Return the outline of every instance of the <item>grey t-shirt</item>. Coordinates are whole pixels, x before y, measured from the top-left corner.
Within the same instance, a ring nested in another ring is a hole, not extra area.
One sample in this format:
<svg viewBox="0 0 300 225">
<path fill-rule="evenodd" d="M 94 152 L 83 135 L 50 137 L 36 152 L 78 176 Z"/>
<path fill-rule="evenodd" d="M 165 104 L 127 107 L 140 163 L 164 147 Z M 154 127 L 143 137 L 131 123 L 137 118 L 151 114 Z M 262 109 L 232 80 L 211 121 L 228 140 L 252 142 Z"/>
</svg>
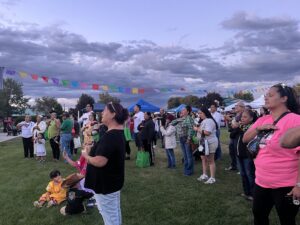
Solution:
<svg viewBox="0 0 300 225">
<path fill-rule="evenodd" d="M 216 125 L 214 121 L 210 118 L 207 118 L 202 121 L 200 126 L 201 130 L 207 131 L 211 133 L 211 134 L 207 136 L 206 134 L 205 137 L 209 144 L 216 142 L 218 142 L 218 140 L 216 136 Z"/>
</svg>

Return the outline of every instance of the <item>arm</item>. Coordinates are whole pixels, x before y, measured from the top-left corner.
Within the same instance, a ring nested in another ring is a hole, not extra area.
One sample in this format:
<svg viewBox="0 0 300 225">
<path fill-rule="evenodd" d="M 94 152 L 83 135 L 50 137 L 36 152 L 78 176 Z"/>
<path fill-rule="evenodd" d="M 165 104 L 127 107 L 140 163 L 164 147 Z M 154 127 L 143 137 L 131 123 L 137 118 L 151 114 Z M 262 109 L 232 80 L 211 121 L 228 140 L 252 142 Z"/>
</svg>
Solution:
<svg viewBox="0 0 300 225">
<path fill-rule="evenodd" d="M 164 134 L 162 135 L 167 136 L 172 136 L 175 132 L 176 134 L 176 128 L 174 126 L 170 126 L 169 129 L 165 130 L 164 129 Z"/>
<path fill-rule="evenodd" d="M 91 157 L 93 156 L 88 156 L 86 157 L 85 157 L 87 161 L 87 163 L 88 163 L 96 167 L 103 167 L 107 164 L 108 160 L 106 157 L 100 156 Z"/>
<path fill-rule="evenodd" d="M 63 151 L 63 157 L 71 166 L 76 167 L 76 162 L 69 158 L 65 151 Z"/>
<path fill-rule="evenodd" d="M 280 143 L 282 147 L 287 148 L 295 148 L 299 146 L 300 146 L 300 126 L 297 127 L 293 128 L 292 128 L 287 131 L 282 137 Z"/>
</svg>

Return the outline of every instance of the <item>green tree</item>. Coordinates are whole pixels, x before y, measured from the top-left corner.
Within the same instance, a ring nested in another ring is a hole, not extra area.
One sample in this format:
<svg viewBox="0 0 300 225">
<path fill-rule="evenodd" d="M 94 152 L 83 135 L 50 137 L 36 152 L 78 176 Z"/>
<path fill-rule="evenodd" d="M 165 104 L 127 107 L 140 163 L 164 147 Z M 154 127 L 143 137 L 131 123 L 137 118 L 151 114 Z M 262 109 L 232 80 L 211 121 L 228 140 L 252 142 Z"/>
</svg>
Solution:
<svg viewBox="0 0 300 225">
<path fill-rule="evenodd" d="M 295 85 L 294 84 L 293 88 L 295 91 L 299 99 L 300 97 L 300 83 L 299 83 Z"/>
<path fill-rule="evenodd" d="M 49 112 L 54 111 L 59 115 L 61 115 L 63 113 L 63 109 L 60 103 L 58 103 L 57 99 L 53 97 L 45 96 L 44 97 L 38 98 L 35 99 L 35 105 L 32 107 L 39 113 L 41 113 L 45 115 L 51 113 Z"/>
<path fill-rule="evenodd" d="M 94 105 L 95 101 L 93 97 L 87 94 L 82 94 L 79 99 L 75 108 L 77 110 L 75 111 L 80 111 L 81 113 L 81 110 L 85 108 L 87 104 Z"/>
<path fill-rule="evenodd" d="M 252 93 L 248 92 L 244 92 L 240 91 L 242 92 L 238 92 L 233 95 L 233 97 L 239 99 L 247 101 L 253 101 L 254 99 L 254 97 Z"/>
<path fill-rule="evenodd" d="M 180 106 L 178 105 L 182 104 L 183 98 L 181 97 L 172 97 L 168 99 L 168 109 L 174 108 Z"/>
<path fill-rule="evenodd" d="M 200 104 L 199 97 L 191 95 L 187 95 L 189 96 L 185 96 L 183 99 L 182 103 L 187 105 L 191 105 L 190 106 L 199 108 L 200 106 Z"/>
<path fill-rule="evenodd" d="M 207 94 L 206 99 L 206 107 L 210 107 L 212 105 L 210 104 L 217 103 L 220 105 L 223 105 L 223 98 L 219 93 L 211 92 Z"/>
<path fill-rule="evenodd" d="M 110 103 L 108 102 L 119 103 L 122 101 L 118 98 L 110 95 L 109 93 L 105 92 L 106 93 L 101 93 L 99 94 L 99 98 L 98 102 L 105 104 Z"/>
<path fill-rule="evenodd" d="M 0 117 L 3 117 L 10 116 L 14 113 L 24 113 L 25 109 L 29 107 L 28 103 L 29 99 L 24 97 L 22 86 L 23 86 L 22 83 L 21 83 L 9 78 L 8 78 L 4 80 L 3 85 L 3 90 L 0 90 Z"/>
</svg>

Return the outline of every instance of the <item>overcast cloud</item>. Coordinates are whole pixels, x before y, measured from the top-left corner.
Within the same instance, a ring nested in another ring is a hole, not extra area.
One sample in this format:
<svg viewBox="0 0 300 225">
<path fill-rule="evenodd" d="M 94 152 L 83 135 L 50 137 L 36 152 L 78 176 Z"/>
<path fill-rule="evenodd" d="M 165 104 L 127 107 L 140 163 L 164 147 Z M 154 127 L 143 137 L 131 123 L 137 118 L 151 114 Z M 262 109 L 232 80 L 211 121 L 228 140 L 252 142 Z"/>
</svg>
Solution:
<svg viewBox="0 0 300 225">
<path fill-rule="evenodd" d="M 62 79 L 120 86 L 146 88 L 184 88 L 190 92 L 136 95 L 114 94 L 119 97 L 126 106 L 140 97 L 146 98 L 150 101 L 161 106 L 165 106 L 167 100 L 171 95 L 194 94 L 199 95 L 198 89 L 222 91 L 237 89 L 254 88 L 258 85 L 269 85 L 281 81 L 292 83 L 299 80 L 300 70 L 300 42 L 299 21 L 285 17 L 274 17 L 264 18 L 244 12 L 240 12 L 235 14 L 230 18 L 220 22 L 222 29 L 233 32 L 232 38 L 224 41 L 224 45 L 211 48 L 203 48 L 193 49 L 175 45 L 165 46 L 159 45 L 149 40 L 133 40 L 107 43 L 101 42 L 89 42 L 84 36 L 67 31 L 63 27 L 55 26 L 42 27 L 36 24 L 6 23 L 0 24 L 0 59 L 1 65 L 11 69 Z M 79 90 L 48 85 L 29 79 L 20 79 L 24 84 L 25 94 L 32 97 L 51 96 L 59 98 L 61 102 L 70 106 L 83 92 L 93 95 L 97 100 L 99 92 L 88 90 Z"/>
</svg>

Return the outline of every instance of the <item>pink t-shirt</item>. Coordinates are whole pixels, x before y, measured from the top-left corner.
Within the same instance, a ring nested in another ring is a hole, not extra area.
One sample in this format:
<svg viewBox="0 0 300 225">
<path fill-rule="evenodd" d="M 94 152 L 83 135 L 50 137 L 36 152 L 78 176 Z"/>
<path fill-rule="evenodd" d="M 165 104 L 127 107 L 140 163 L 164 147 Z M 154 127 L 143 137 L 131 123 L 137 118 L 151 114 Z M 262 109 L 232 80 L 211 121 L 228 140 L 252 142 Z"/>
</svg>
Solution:
<svg viewBox="0 0 300 225">
<path fill-rule="evenodd" d="M 280 120 L 276 125 L 279 129 L 274 132 L 273 134 L 266 138 L 263 145 L 260 145 L 260 150 L 257 157 L 254 161 L 256 169 L 255 176 L 256 174 L 255 182 L 260 186 L 266 188 L 275 188 L 293 186 L 297 183 L 298 169 L 299 162 L 300 156 L 300 147 L 292 149 L 285 149 L 280 146 L 280 139 L 283 134 L 289 129 L 300 125 L 300 115 L 289 113 Z M 271 115 L 267 115 L 258 119 L 251 127 L 250 130 L 252 130 L 261 125 L 266 124 L 273 124 L 274 121 Z"/>
</svg>

